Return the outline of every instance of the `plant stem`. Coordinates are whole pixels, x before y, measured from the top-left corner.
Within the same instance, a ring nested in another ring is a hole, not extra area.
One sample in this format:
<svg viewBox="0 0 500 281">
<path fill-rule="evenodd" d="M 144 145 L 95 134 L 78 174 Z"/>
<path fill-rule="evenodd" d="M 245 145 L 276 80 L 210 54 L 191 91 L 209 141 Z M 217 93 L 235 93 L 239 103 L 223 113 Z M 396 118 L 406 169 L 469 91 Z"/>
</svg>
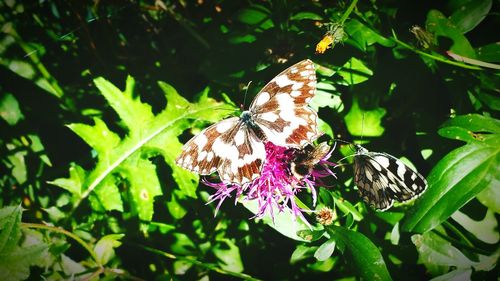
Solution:
<svg viewBox="0 0 500 281">
<path fill-rule="evenodd" d="M 21 223 L 21 226 L 26 228 L 45 229 L 54 232 L 60 233 L 69 237 L 76 241 L 80 245 L 85 248 L 92 258 L 97 264 L 100 267 L 102 267 L 92 247 L 76 235 L 68 231 L 61 228 L 52 226 L 34 223 Z"/>
<path fill-rule="evenodd" d="M 359 0 L 353 0 L 347 9 L 344 13 L 339 21 L 339 24 L 341 25 L 345 24 L 344 23 L 352 12 L 358 1 Z"/>
<path fill-rule="evenodd" d="M 422 56 L 438 61 L 448 64 L 468 69 L 477 70 L 482 70 L 482 68 L 476 66 L 464 64 L 462 63 L 450 60 L 424 52 L 404 42 L 399 40 L 393 29 L 393 36 L 391 39 L 397 44 Z"/>
</svg>

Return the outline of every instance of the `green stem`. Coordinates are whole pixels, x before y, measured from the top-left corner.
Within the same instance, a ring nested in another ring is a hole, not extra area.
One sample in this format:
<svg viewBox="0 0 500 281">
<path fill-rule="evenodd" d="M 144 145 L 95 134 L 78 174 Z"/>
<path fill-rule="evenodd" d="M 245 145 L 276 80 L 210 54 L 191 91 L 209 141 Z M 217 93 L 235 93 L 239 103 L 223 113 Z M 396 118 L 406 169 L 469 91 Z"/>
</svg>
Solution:
<svg viewBox="0 0 500 281">
<path fill-rule="evenodd" d="M 193 258 L 182 256 L 177 256 L 173 254 L 169 253 L 143 245 L 135 244 L 136 246 L 140 247 L 145 250 L 164 257 L 175 260 L 180 260 L 185 261 L 197 266 L 220 273 L 221 274 L 228 275 L 240 278 L 244 280 L 249 280 L 256 281 L 260 280 L 246 274 L 231 271 L 222 269 L 215 265 L 201 262 Z"/>
<path fill-rule="evenodd" d="M 69 237 L 76 241 L 78 243 L 87 250 L 90 255 L 99 267 L 103 267 L 102 266 L 98 260 L 98 258 L 95 253 L 91 246 L 89 245 L 79 237 L 76 235 L 68 231 L 61 228 L 52 226 L 34 223 L 21 223 L 21 226 L 26 228 L 45 229 L 54 232 L 60 233 Z"/>
<path fill-rule="evenodd" d="M 352 12 L 358 1 L 359 0 L 353 0 L 347 9 L 344 13 L 339 21 L 339 24 L 341 25 L 345 24 L 344 23 Z"/>
<path fill-rule="evenodd" d="M 438 61 L 448 64 L 468 69 L 477 70 L 482 70 L 482 68 L 475 66 L 469 65 L 454 61 L 446 59 L 442 57 L 436 56 L 422 51 L 404 42 L 399 40 L 393 29 L 393 37 L 391 38 L 394 42 L 403 47 L 422 56 Z"/>
</svg>

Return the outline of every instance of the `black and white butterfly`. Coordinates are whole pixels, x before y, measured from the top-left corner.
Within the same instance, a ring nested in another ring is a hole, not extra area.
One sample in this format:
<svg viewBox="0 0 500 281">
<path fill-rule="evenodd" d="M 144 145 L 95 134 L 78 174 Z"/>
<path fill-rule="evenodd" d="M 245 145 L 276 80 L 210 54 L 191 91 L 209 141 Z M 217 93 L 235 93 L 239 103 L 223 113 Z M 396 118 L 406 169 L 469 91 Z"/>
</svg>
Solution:
<svg viewBox="0 0 500 281">
<path fill-rule="evenodd" d="M 421 195 L 427 189 L 427 182 L 425 178 L 417 172 L 411 169 L 400 160 L 393 156 L 386 153 L 378 152 L 370 152 L 360 145 L 356 145 L 356 153 L 354 156 L 354 182 L 357 187 L 362 199 L 375 209 L 382 211 L 386 210 L 392 206 L 395 200 L 401 202 L 409 201 Z"/>
<path fill-rule="evenodd" d="M 176 161 L 179 166 L 202 175 L 207 175 L 217 171 L 222 181 L 229 183 L 244 184 L 251 181 L 259 176 L 264 161 L 266 157 L 265 142 L 269 141 L 280 146 L 300 148 L 318 138 L 317 125 L 317 114 L 307 105 L 316 92 L 316 76 L 313 62 L 309 60 L 303 60 L 283 71 L 262 88 L 251 104 L 248 111 L 243 111 L 240 117 L 232 117 L 214 124 L 205 129 L 186 143 L 182 148 L 182 152 Z"/>
<path fill-rule="evenodd" d="M 311 145 L 307 145 L 302 149 L 296 150 L 294 157 L 290 164 L 290 170 L 292 174 L 296 178 L 300 180 L 310 174 L 315 166 L 330 153 L 331 148 L 326 142 L 322 142 L 315 146 Z"/>
</svg>

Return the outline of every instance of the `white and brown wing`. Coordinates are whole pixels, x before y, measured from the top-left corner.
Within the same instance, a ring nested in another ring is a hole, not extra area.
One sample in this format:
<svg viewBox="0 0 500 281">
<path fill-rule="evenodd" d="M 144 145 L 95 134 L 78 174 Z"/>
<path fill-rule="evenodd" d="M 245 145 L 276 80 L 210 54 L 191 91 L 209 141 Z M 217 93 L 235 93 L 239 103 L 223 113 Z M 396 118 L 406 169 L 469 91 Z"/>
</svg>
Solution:
<svg viewBox="0 0 500 281">
<path fill-rule="evenodd" d="M 255 135 L 253 131 L 248 129 L 245 123 L 238 117 L 233 117 L 221 121 L 208 127 L 188 141 L 183 147 L 183 151 L 176 161 L 179 166 L 197 173 L 201 175 L 207 175 L 212 173 L 218 171 L 220 178 L 225 182 L 232 183 L 243 184 L 252 180 L 259 176 L 261 167 L 265 157 L 265 150 L 264 143 Z"/>
<path fill-rule="evenodd" d="M 308 104 L 315 94 L 316 86 L 316 78 L 314 65 L 312 61 L 308 60 L 304 60 L 283 71 L 263 87 L 252 103 L 249 110 L 252 114 L 253 121 L 261 128 L 267 139 L 277 145 L 291 147 L 301 147 L 311 142 L 318 137 L 317 124 L 317 113 L 309 107 Z"/>
</svg>

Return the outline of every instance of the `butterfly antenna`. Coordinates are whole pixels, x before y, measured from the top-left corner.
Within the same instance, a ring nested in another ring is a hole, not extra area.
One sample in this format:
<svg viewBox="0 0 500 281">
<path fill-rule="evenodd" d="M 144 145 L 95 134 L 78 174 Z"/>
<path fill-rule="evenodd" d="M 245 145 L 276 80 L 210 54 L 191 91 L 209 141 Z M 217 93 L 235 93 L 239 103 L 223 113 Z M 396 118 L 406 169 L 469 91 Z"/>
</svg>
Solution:
<svg viewBox="0 0 500 281">
<path fill-rule="evenodd" d="M 363 140 L 364 130 L 364 119 L 365 115 L 363 111 L 362 116 L 362 123 L 361 138 L 360 140 L 361 144 L 363 143 L 362 140 Z"/>
<path fill-rule="evenodd" d="M 249 81 L 247 85 L 246 84 L 246 89 L 245 91 L 243 104 L 241 106 L 241 111 L 244 111 L 244 108 L 246 108 L 245 103 L 246 105 L 246 99 L 249 88 L 252 82 L 253 81 Z"/>
</svg>

